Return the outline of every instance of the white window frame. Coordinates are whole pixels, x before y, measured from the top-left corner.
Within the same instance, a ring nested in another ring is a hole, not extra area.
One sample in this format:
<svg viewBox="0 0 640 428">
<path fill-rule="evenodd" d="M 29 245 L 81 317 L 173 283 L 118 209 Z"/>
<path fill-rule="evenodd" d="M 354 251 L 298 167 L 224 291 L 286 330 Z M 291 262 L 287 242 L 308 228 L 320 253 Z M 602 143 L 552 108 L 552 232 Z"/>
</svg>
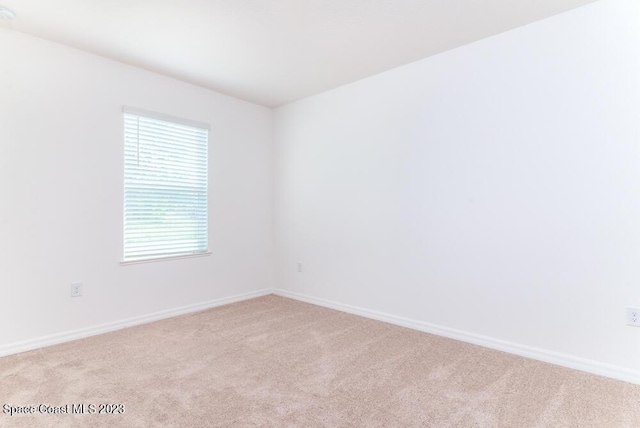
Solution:
<svg viewBox="0 0 640 428">
<path fill-rule="evenodd" d="M 209 214 L 208 203 L 209 199 L 208 174 L 209 141 L 211 128 L 209 124 L 144 110 L 141 109 L 124 106 L 122 110 L 123 130 L 123 136 L 126 140 L 126 115 L 129 114 L 195 128 L 207 131 L 207 142 L 205 158 L 206 174 L 205 190 L 206 192 L 206 227 L 205 248 L 200 250 L 167 255 L 156 255 L 136 257 L 126 257 L 127 233 L 127 228 L 126 224 L 127 220 L 126 194 L 127 186 L 125 177 L 126 171 L 126 141 L 123 141 L 123 148 L 125 152 L 122 159 L 123 163 L 123 234 L 122 232 L 123 240 L 123 257 L 120 264 L 125 265 L 163 261 L 196 257 L 207 256 L 211 254 L 209 247 Z"/>
</svg>

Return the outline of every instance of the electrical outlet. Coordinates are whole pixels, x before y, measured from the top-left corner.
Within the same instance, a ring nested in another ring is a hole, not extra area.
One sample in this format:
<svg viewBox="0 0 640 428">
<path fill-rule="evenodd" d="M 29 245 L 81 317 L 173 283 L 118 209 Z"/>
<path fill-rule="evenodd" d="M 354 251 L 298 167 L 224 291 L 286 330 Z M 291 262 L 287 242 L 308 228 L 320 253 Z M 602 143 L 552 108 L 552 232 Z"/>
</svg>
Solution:
<svg viewBox="0 0 640 428">
<path fill-rule="evenodd" d="M 298 262 L 297 265 L 297 271 L 298 273 L 302 273 L 303 269 L 303 266 L 301 262 Z"/>
<path fill-rule="evenodd" d="M 82 290 L 83 284 L 81 283 L 75 283 L 71 284 L 71 297 L 81 297 L 82 295 Z"/>
<path fill-rule="evenodd" d="M 628 307 L 627 310 L 627 325 L 640 327 L 640 308 Z"/>
</svg>

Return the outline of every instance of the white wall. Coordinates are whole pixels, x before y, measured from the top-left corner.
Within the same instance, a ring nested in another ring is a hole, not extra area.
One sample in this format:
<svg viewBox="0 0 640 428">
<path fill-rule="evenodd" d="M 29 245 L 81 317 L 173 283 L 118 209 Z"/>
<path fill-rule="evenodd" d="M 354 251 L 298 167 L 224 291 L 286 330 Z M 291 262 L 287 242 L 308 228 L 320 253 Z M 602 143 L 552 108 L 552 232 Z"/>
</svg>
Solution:
<svg viewBox="0 0 640 428">
<path fill-rule="evenodd" d="M 0 30 L 0 348 L 19 342 L 257 290 L 272 287 L 272 111 L 194 86 L 16 32 Z M 212 129 L 210 139 L 210 245 L 213 255 L 206 257 L 120 267 L 122 253 L 123 165 L 123 105 L 209 123 Z M 84 282 L 84 297 L 71 299 L 69 287 L 72 281 Z"/>
<path fill-rule="evenodd" d="M 281 108 L 276 111 L 276 197 L 278 286 L 303 295 L 338 302 L 636 371 L 640 369 L 640 329 L 625 326 L 625 306 L 640 305 L 640 25 L 640 3 L 635 0 L 604 0 Z M 296 273 L 296 262 L 303 262 L 303 273 Z"/>
</svg>

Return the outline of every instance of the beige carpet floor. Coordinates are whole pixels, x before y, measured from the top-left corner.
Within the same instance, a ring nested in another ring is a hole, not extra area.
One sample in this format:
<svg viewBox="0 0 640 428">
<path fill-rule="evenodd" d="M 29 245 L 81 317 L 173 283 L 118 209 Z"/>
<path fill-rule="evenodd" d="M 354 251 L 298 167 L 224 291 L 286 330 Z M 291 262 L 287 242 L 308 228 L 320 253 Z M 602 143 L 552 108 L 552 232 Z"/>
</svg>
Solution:
<svg viewBox="0 0 640 428">
<path fill-rule="evenodd" d="M 263 426 L 286 427 L 407 427 L 640 427 L 640 386 L 604 378 L 271 295 L 238 303 L 8 357 L 0 358 L 0 423 L 1 427 L 107 427 L 226 427 Z M 85 414 L 40 414 L 39 405 L 58 406 L 85 404 Z M 125 406 L 122 414 L 89 413 L 89 406 L 108 403 Z M 6 406 L 36 406 L 36 414 L 5 415 Z"/>
</svg>

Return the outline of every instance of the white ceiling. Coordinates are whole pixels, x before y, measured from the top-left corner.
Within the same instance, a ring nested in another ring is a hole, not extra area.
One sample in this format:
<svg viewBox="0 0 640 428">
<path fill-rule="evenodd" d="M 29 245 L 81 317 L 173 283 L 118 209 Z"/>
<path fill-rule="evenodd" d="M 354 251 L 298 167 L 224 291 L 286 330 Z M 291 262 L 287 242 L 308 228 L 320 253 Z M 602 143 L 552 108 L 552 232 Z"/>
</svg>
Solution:
<svg viewBox="0 0 640 428">
<path fill-rule="evenodd" d="M 595 0 L 125 0 L 0 0 L 1 4 L 14 10 L 18 16 L 13 20 L 0 20 L 0 26 L 31 34 L 170 76 L 269 107 L 279 106 L 371 75 L 589 3 Z"/>
</svg>

